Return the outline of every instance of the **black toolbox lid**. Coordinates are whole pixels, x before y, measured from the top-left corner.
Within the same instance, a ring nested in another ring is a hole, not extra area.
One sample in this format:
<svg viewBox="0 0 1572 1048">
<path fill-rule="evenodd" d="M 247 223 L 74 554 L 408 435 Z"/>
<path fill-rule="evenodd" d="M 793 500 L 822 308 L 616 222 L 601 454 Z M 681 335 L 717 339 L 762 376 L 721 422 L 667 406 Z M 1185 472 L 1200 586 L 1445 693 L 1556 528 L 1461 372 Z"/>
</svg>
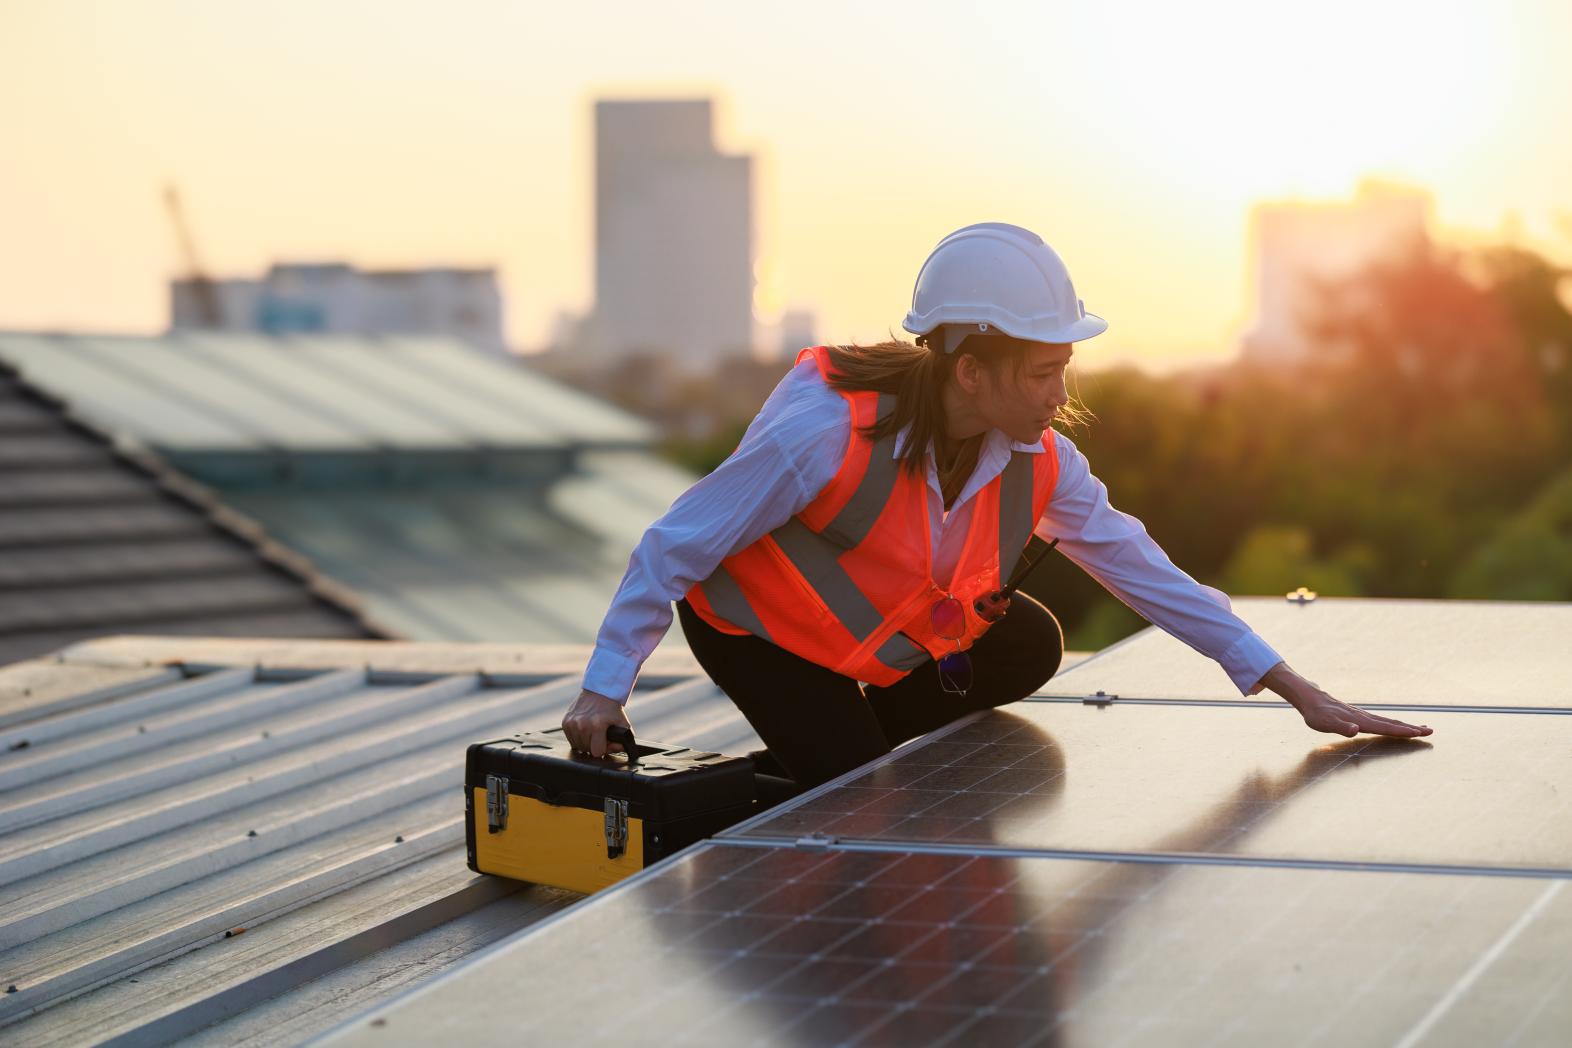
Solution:
<svg viewBox="0 0 1572 1048">
<path fill-rule="evenodd" d="M 508 778 L 510 794 L 533 797 L 552 803 L 600 810 L 607 797 L 628 800 L 632 816 L 648 819 L 676 819 L 753 802 L 753 760 L 663 743 L 636 742 L 637 761 L 619 752 L 598 758 L 572 750 L 560 726 L 549 730 L 522 732 L 506 738 L 472 744 L 466 754 L 466 785 L 471 788 L 484 788 L 488 774 Z"/>
</svg>

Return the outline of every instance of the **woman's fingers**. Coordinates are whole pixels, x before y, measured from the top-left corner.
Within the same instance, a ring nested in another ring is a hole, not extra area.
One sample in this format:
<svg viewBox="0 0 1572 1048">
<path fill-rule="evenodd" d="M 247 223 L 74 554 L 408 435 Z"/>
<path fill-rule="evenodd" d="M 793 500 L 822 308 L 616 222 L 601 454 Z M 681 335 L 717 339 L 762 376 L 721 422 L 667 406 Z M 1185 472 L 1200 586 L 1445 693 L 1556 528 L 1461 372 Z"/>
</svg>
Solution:
<svg viewBox="0 0 1572 1048">
<path fill-rule="evenodd" d="M 1349 711 L 1355 715 L 1356 728 L 1360 731 L 1391 737 L 1417 737 L 1431 734 L 1432 730 L 1429 726 L 1417 725 L 1386 717 L 1353 707 L 1348 707 Z"/>
<path fill-rule="evenodd" d="M 1307 725 L 1317 730 L 1352 737 L 1362 732 L 1389 737 L 1406 738 L 1426 736 L 1433 732 L 1427 725 L 1417 725 L 1372 713 L 1336 700 L 1331 700 L 1303 712 Z"/>
<path fill-rule="evenodd" d="M 569 708 L 562 722 L 564 735 L 575 750 L 600 757 L 610 752 L 624 752 L 624 747 L 619 743 L 609 742 L 607 738 L 608 728 L 613 725 L 621 725 L 632 730 L 622 705 L 611 698 L 584 690 Z"/>
</svg>

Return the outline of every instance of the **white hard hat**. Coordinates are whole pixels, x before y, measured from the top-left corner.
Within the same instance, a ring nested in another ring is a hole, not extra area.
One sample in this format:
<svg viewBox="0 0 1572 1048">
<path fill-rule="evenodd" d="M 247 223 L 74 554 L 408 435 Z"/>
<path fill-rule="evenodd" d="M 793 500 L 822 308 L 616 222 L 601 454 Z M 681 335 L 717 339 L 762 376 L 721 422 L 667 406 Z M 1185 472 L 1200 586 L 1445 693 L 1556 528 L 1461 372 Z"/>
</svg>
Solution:
<svg viewBox="0 0 1572 1048">
<path fill-rule="evenodd" d="M 923 337 L 943 325 L 941 350 L 950 354 L 967 335 L 997 331 L 1027 341 L 1062 343 L 1087 339 L 1108 329 L 1105 319 L 1085 311 L 1061 259 L 1039 236 L 1021 227 L 1005 223 L 988 222 L 967 226 L 943 238 L 924 263 L 915 282 L 912 306 L 903 323 L 905 330 Z"/>
</svg>

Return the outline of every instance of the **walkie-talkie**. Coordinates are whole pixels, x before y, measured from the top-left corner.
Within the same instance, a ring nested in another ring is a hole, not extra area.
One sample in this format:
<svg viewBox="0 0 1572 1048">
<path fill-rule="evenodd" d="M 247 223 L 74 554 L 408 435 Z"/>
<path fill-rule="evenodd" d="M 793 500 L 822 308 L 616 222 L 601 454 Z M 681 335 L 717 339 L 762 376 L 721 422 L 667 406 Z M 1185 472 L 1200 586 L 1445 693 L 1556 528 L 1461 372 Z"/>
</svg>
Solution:
<svg viewBox="0 0 1572 1048">
<path fill-rule="evenodd" d="M 1027 562 L 1011 579 L 1003 589 L 991 595 L 992 601 L 997 601 L 1011 597 L 1038 563 L 1061 541 L 1056 537 L 1038 554 Z M 984 613 L 985 608 L 982 599 L 977 599 L 974 603 L 974 609 L 980 615 Z"/>
</svg>

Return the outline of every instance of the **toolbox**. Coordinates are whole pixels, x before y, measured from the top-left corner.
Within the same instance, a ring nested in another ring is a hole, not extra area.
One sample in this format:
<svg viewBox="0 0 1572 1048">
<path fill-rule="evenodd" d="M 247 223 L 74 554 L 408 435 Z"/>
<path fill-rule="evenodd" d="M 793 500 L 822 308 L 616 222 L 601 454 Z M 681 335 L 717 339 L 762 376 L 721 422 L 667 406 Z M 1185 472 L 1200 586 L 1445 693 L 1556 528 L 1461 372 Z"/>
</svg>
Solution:
<svg viewBox="0 0 1572 1048">
<path fill-rule="evenodd" d="M 750 816 L 754 812 L 755 786 L 753 760 L 676 746 L 638 744 L 629 730 L 616 725 L 608 733 L 609 740 L 623 744 L 625 751 L 598 758 L 573 750 L 560 727 L 469 745 L 466 756 L 465 803 L 468 865 L 474 871 L 589 893 L 607 887 L 668 855 Z"/>
</svg>

